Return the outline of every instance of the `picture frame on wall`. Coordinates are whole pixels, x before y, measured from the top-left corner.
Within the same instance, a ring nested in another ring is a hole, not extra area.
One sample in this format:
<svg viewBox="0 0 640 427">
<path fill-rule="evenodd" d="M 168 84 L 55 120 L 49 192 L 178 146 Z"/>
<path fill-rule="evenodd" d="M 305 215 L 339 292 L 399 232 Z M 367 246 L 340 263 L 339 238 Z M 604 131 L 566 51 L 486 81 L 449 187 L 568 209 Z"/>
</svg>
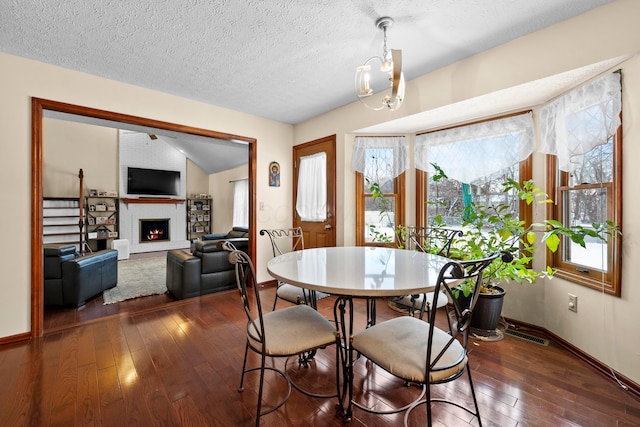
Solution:
<svg viewBox="0 0 640 427">
<path fill-rule="evenodd" d="M 272 161 L 269 165 L 269 186 L 274 187 L 280 187 L 280 166 L 278 162 Z"/>
</svg>

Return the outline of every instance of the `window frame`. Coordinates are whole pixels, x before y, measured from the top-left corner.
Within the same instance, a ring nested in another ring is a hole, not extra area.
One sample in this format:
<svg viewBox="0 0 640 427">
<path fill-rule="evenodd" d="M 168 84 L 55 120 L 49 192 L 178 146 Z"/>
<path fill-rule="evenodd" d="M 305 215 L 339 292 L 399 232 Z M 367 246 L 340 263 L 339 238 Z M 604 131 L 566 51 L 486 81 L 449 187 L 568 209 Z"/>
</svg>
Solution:
<svg viewBox="0 0 640 427">
<path fill-rule="evenodd" d="M 415 217 L 417 226 L 428 227 L 427 209 L 428 193 L 429 189 L 427 172 L 416 168 L 416 206 Z M 519 180 L 520 184 L 533 178 L 533 153 L 525 159 L 519 162 Z M 451 129 L 458 127 L 474 125 L 475 124 L 497 120 L 529 113 L 531 110 L 516 112 L 499 116 L 471 122 L 455 126 L 435 130 L 429 132 L 434 132 Z M 531 225 L 533 217 L 533 207 L 520 199 L 519 204 L 520 219 L 525 221 L 525 226 Z"/>
<path fill-rule="evenodd" d="M 392 242 L 366 242 L 365 229 L 365 198 L 372 194 L 367 192 L 365 186 L 365 178 L 363 173 L 359 172 L 355 172 L 356 186 L 356 246 L 384 246 L 394 248 L 398 246 L 395 238 Z M 405 224 L 405 213 L 406 171 L 394 178 L 394 193 L 384 193 L 384 198 L 394 198 L 395 202 L 395 229 L 397 230 L 399 225 Z"/>
<path fill-rule="evenodd" d="M 555 155 L 547 155 L 547 193 L 556 195 L 556 203 L 547 206 L 547 218 L 562 221 L 563 217 L 563 191 L 569 189 L 574 190 L 605 187 L 611 196 L 607 196 L 607 220 L 612 221 L 620 227 L 622 223 L 622 123 L 618 128 L 613 138 L 613 181 L 594 184 L 583 184 L 569 187 L 569 173 L 558 170 L 557 159 Z M 621 296 L 622 242 L 622 235 L 614 236 L 609 236 L 607 240 L 607 272 L 579 264 L 564 261 L 564 241 L 560 245 L 556 252 L 547 251 L 547 262 L 555 271 L 554 276 L 593 289 L 601 291 L 607 294 L 619 297 Z"/>
</svg>

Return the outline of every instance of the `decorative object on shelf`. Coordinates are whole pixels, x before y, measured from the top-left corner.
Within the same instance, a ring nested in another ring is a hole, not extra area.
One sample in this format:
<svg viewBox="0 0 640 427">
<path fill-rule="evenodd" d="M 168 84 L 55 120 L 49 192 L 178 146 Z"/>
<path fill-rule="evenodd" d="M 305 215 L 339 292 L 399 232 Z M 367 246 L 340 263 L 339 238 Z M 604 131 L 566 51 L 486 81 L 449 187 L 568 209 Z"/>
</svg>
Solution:
<svg viewBox="0 0 640 427">
<path fill-rule="evenodd" d="M 280 166 L 278 162 L 274 161 L 270 163 L 269 168 L 269 186 L 274 187 L 280 187 Z"/>
<path fill-rule="evenodd" d="M 107 192 L 105 191 L 98 191 L 98 197 L 107 197 Z"/>
<path fill-rule="evenodd" d="M 383 51 L 382 57 L 374 56 L 356 69 L 355 85 L 358 98 L 368 109 L 379 110 L 386 108 L 391 111 L 395 111 L 401 106 L 404 99 L 405 86 L 402 68 L 402 52 L 398 49 L 387 50 L 387 29 L 395 22 L 389 17 L 381 17 L 376 21 L 375 26 L 384 32 Z M 375 95 L 387 89 L 391 88 L 391 94 L 381 98 Z"/>
<path fill-rule="evenodd" d="M 110 240 L 117 239 L 119 235 L 118 224 L 118 215 L 119 205 L 117 197 L 103 196 L 99 194 L 114 194 L 115 192 L 97 190 L 95 195 L 87 196 L 85 206 L 88 206 L 87 218 L 86 239 L 88 245 L 91 251 L 107 249 Z M 93 194 L 91 190 L 88 194 Z"/>
<path fill-rule="evenodd" d="M 98 193 L 96 189 L 90 189 L 89 192 L 89 196 L 92 197 L 96 197 Z"/>
<path fill-rule="evenodd" d="M 187 222 L 187 238 L 193 243 L 199 241 L 203 234 L 209 233 L 212 229 L 211 220 L 212 216 L 210 212 L 211 210 L 211 197 L 209 194 L 201 193 L 192 193 L 191 195 L 196 197 L 187 200 L 185 213 Z"/>
</svg>

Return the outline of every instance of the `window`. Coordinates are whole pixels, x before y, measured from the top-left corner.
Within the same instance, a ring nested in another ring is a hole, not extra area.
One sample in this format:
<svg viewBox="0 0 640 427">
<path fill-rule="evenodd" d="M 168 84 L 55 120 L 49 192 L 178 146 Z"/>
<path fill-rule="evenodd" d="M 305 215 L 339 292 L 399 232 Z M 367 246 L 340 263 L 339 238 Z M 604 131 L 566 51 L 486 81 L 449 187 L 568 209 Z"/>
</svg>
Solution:
<svg viewBox="0 0 640 427">
<path fill-rule="evenodd" d="M 399 225 L 404 223 L 404 214 L 405 174 L 407 159 L 407 145 L 405 137 L 392 137 L 388 138 L 372 137 L 357 137 L 351 166 L 356 172 L 356 245 L 384 245 L 396 247 L 396 230 Z"/>
<path fill-rule="evenodd" d="M 235 181 L 233 183 L 233 215 L 232 220 L 234 226 L 248 227 L 248 205 L 249 201 L 248 184 L 248 179 Z"/>
<path fill-rule="evenodd" d="M 509 205 L 511 213 L 517 215 L 527 223 L 531 223 L 531 207 L 520 201 L 515 192 L 507 193 L 503 191 L 502 183 L 509 179 L 521 182 L 531 179 L 531 155 L 534 144 L 534 126 L 531 112 L 527 112 L 420 135 L 416 136 L 417 196 L 416 211 L 417 225 L 426 226 L 436 221 L 453 228 L 462 227 L 463 217 L 462 212 L 473 203 L 480 205 Z M 432 164 L 436 164 L 449 177 L 434 182 L 432 178 L 436 171 Z"/>
<path fill-rule="evenodd" d="M 555 196 L 556 204 L 549 207 L 548 216 L 567 225 L 577 225 L 589 227 L 594 223 L 602 224 L 609 220 L 618 225 L 622 224 L 621 193 L 621 164 L 622 142 L 620 73 L 612 73 L 575 90 L 541 109 L 543 144 L 547 146 L 548 192 Z M 596 238 L 585 239 L 585 248 L 563 236 L 558 251 L 549 255 L 550 263 L 557 271 L 556 276 L 620 297 L 621 236 L 604 236 L 606 241 Z"/>
</svg>

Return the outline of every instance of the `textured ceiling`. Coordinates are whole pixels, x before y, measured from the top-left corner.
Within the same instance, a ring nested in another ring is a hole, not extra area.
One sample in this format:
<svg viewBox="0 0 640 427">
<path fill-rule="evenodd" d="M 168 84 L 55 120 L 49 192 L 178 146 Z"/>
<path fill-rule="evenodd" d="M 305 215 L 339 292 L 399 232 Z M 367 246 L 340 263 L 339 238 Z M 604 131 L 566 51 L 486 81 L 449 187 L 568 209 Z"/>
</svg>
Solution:
<svg viewBox="0 0 640 427">
<path fill-rule="evenodd" d="M 388 30 L 388 47 L 402 49 L 405 77 L 409 80 L 438 68 L 579 14 L 611 0 L 255 0 L 2 0 L 0 7 L 0 51 L 280 121 L 295 124 L 356 100 L 353 86 L 355 68 L 371 56 L 381 54 L 382 32 L 374 27 L 375 19 L 387 15 L 393 17 L 396 23 Z"/>
</svg>

